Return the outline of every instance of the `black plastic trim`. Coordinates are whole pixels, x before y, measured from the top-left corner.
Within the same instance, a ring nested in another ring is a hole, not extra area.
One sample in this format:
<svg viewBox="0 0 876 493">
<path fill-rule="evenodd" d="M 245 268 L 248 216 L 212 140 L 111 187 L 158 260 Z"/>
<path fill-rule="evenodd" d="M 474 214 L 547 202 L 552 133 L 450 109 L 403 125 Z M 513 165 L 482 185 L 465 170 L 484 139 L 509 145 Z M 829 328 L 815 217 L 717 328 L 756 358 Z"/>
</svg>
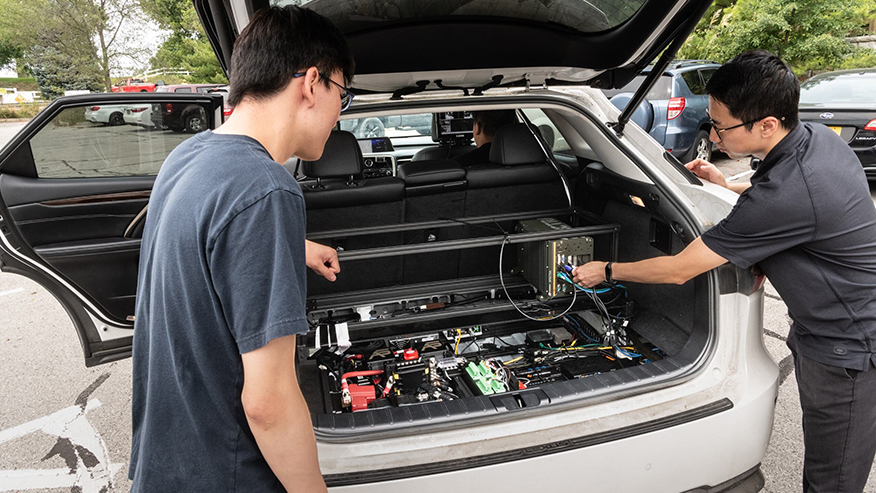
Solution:
<svg viewBox="0 0 876 493">
<path fill-rule="evenodd" d="M 352 473 L 323 475 L 328 488 L 398 480 L 482 467 L 515 461 L 530 459 L 583 448 L 646 434 L 674 427 L 709 417 L 733 409 L 733 404 L 728 398 L 674 415 L 606 432 L 547 443 L 538 446 L 528 447 L 461 459 L 421 464 L 416 467 L 405 467 L 381 469 Z"/>
<path fill-rule="evenodd" d="M 664 151 L 664 159 L 671 164 L 686 178 L 689 183 L 696 185 L 703 186 L 703 182 L 692 172 L 688 169 L 685 166 L 680 160 L 673 155 L 668 152 Z"/>
</svg>

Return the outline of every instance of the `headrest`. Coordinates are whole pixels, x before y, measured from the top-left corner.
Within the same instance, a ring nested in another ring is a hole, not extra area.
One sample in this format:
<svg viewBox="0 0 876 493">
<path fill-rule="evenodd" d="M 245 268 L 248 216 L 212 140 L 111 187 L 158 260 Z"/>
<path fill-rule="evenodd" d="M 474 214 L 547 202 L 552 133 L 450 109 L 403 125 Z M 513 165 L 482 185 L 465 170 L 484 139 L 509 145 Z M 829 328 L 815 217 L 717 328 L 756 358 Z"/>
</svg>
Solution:
<svg viewBox="0 0 876 493">
<path fill-rule="evenodd" d="M 495 136 L 490 149 L 490 162 L 495 164 L 512 165 L 542 163 L 546 161 L 546 157 L 537 141 L 524 123 L 506 125 L 499 128 Z"/>
<path fill-rule="evenodd" d="M 344 177 L 361 174 L 363 167 L 363 155 L 355 137 L 351 132 L 334 130 L 327 141 L 321 158 L 314 162 L 303 161 L 303 171 L 306 176 L 311 178 Z"/>
</svg>

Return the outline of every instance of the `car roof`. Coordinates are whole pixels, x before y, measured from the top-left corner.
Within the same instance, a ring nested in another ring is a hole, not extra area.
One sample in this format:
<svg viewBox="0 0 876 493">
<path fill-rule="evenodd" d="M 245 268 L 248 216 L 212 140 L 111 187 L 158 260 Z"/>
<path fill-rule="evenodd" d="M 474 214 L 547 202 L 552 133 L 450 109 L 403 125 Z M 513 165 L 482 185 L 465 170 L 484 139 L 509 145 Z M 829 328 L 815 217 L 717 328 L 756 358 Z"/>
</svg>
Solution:
<svg viewBox="0 0 876 493">
<path fill-rule="evenodd" d="M 827 72 L 816 75 L 807 80 L 829 79 L 861 76 L 869 78 L 872 77 L 876 77 L 876 67 L 872 68 L 864 68 Z"/>
<path fill-rule="evenodd" d="M 711 0 L 554 0 L 549 1 L 492 0 L 488 2 L 401 0 L 359 0 L 355 2 L 332 0 L 280 0 L 300 5 L 325 15 L 335 23 L 346 37 L 356 63 L 356 73 L 350 87 L 364 91 L 388 92 L 425 83 L 427 89 L 438 88 L 437 79 L 447 86 L 482 87 L 499 77 L 500 83 L 580 83 L 602 88 L 622 87 L 671 44 L 685 39 L 711 4 Z M 208 37 L 227 75 L 234 41 L 258 9 L 277 3 L 263 0 L 198 0 L 195 4 Z"/>
<path fill-rule="evenodd" d="M 718 68 L 722 65 L 718 62 L 709 60 L 673 60 L 664 72 L 664 75 L 673 75 L 704 68 Z M 654 65 L 652 64 L 642 71 L 642 74 L 647 74 L 653 69 Z"/>
</svg>

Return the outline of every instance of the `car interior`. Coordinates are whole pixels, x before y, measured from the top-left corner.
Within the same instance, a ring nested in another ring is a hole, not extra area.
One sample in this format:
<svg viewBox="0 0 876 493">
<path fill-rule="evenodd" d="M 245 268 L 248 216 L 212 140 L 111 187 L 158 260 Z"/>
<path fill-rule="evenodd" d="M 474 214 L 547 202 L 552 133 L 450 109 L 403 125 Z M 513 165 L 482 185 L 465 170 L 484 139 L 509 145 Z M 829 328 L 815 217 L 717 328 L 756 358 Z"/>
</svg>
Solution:
<svg viewBox="0 0 876 493">
<path fill-rule="evenodd" d="M 462 101 L 431 108 L 433 121 L 431 137 L 388 128 L 388 136 L 360 139 L 339 128 L 332 133 L 319 161 L 285 163 L 300 185 L 306 203 L 307 239 L 337 248 L 342 270 L 335 283 L 308 272 L 307 316 L 313 330 L 298 339 L 299 380 L 318 433 L 347 436 L 469 420 L 590 399 L 620 391 L 640 391 L 677 381 L 700 361 L 712 339 L 711 285 L 707 275 L 682 285 L 601 285 L 587 291 L 571 284 L 571 269 L 591 260 L 630 261 L 680 252 L 693 238 L 694 227 L 644 171 L 612 141 L 610 130 L 580 111 L 560 106 L 537 108 L 504 103 L 487 107 L 515 111 L 518 121 L 499 127 L 484 161 L 462 165 L 456 160 L 472 146 L 473 110 Z M 140 239 L 154 176 L 140 176 L 147 163 L 152 174 L 170 149 L 186 138 L 184 134 L 129 131 L 111 134 L 94 125 L 94 139 L 71 149 L 68 138 L 82 139 L 82 124 L 50 125 L 17 151 L 0 176 L 0 188 L 11 222 L 35 256 L 88 296 L 89 303 L 121 324 L 132 322 Z M 61 178 L 93 162 L 117 162 L 112 172 L 129 176 Z M 123 341 L 105 341 L 86 333 L 96 351 L 87 357 L 95 364 L 113 356 Z M 357 109 L 344 118 L 380 116 L 378 109 Z M 140 150 L 140 161 L 127 158 L 131 144 Z"/>
<path fill-rule="evenodd" d="M 299 379 L 319 433 L 336 434 L 368 433 L 515 412 L 651 383 L 659 376 L 674 376 L 689 368 L 705 349 L 709 332 L 707 280 L 702 277 L 681 286 L 602 285 L 592 290 L 574 289 L 570 269 L 591 260 L 634 260 L 679 252 L 687 241 L 679 224 L 684 224 L 654 185 L 624 176 L 604 165 L 594 149 L 574 126 L 593 127 L 588 121 L 570 122 L 561 112 L 537 110 L 539 126 L 531 122 L 532 110 L 517 110 L 518 122 L 500 127 L 494 137 L 487 161 L 463 166 L 454 159 L 471 150 L 471 111 L 434 112 L 432 145 L 404 146 L 404 138 L 357 139 L 350 131 L 334 130 L 319 161 L 286 163 L 299 182 L 307 205 L 307 238 L 338 249 L 342 272 L 333 283 L 308 272 L 308 318 L 313 330 L 299 341 Z M 577 144 L 559 153 L 552 150 L 558 138 Z"/>
</svg>

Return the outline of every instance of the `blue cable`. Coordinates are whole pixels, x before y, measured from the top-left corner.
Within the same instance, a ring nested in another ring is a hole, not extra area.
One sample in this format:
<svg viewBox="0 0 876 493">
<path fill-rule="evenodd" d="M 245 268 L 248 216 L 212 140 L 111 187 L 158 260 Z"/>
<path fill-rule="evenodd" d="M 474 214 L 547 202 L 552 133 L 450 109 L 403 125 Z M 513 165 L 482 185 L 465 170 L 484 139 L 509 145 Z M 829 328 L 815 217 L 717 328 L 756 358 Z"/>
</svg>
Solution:
<svg viewBox="0 0 876 493">
<path fill-rule="evenodd" d="M 602 294 L 611 291 L 611 288 L 607 288 L 599 290 L 596 290 L 592 288 L 584 288 L 576 284 L 564 273 L 559 272 L 561 273 L 557 273 L 557 277 L 571 284 L 581 291 L 594 293 L 597 294 Z"/>
</svg>

